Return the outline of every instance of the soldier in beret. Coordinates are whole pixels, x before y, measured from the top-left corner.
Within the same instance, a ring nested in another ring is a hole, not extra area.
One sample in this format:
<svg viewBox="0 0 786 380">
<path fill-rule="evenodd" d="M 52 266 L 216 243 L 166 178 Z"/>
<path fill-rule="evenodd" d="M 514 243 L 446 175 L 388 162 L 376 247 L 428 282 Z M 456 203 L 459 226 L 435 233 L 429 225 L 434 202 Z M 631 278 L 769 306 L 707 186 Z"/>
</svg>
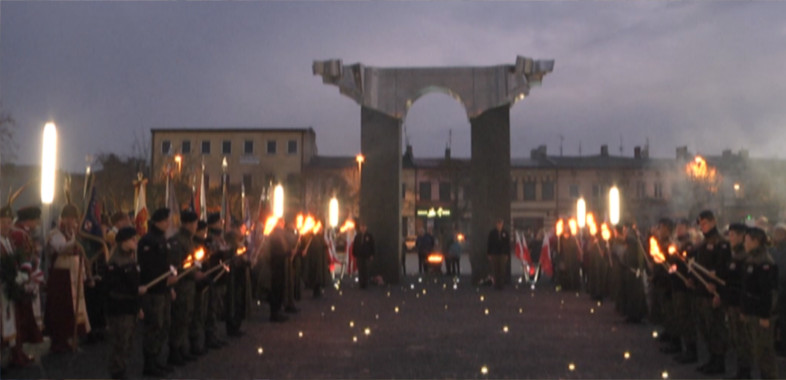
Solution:
<svg viewBox="0 0 786 380">
<path fill-rule="evenodd" d="M 175 286 L 176 297 L 172 304 L 172 321 L 169 340 L 170 349 L 169 354 L 169 364 L 178 365 L 184 365 L 186 361 L 192 361 L 197 358 L 191 356 L 188 347 L 188 331 L 194 310 L 194 299 L 196 291 L 196 284 L 197 276 L 202 274 L 192 272 L 180 278 Z M 196 251 L 193 241 L 197 225 L 198 215 L 191 211 L 182 211 L 180 217 L 181 225 L 177 233 L 169 239 L 171 265 L 175 266 L 179 271 L 188 269 L 183 266 L 191 255 L 190 266 L 196 266 L 194 255 Z"/>
<path fill-rule="evenodd" d="M 205 315 L 207 311 L 209 285 L 210 280 L 205 274 L 207 260 L 205 260 L 202 269 L 195 272 L 195 288 L 194 311 L 191 317 L 191 323 L 189 327 L 190 353 L 193 356 L 200 356 L 206 353 L 204 345 L 202 341 L 205 336 Z M 207 256 L 206 238 L 207 238 L 207 222 L 201 220 L 197 222 L 196 232 L 193 237 L 194 250 L 204 249 Z"/>
<path fill-rule="evenodd" d="M 140 304 L 140 296 L 145 294 L 145 289 L 140 284 L 139 269 L 136 259 L 137 242 L 135 227 L 124 227 L 117 231 L 115 238 L 116 245 L 108 262 L 106 281 L 108 291 L 107 304 L 107 318 L 111 349 L 109 357 L 109 371 L 112 378 L 117 379 L 122 379 L 126 377 L 126 364 L 131 352 L 136 321 L 144 317 Z"/>
<path fill-rule="evenodd" d="M 207 311 L 205 319 L 206 348 L 216 349 L 226 345 L 226 342 L 220 339 L 218 335 L 218 320 L 221 319 L 223 312 L 223 301 L 226 290 L 223 269 L 212 273 L 209 279 L 210 286 Z M 206 244 L 209 255 L 208 264 L 210 268 L 221 265 L 226 261 L 227 255 L 228 247 L 223 237 L 223 222 L 219 213 L 214 213 L 207 216 L 208 232 Z"/>
</svg>

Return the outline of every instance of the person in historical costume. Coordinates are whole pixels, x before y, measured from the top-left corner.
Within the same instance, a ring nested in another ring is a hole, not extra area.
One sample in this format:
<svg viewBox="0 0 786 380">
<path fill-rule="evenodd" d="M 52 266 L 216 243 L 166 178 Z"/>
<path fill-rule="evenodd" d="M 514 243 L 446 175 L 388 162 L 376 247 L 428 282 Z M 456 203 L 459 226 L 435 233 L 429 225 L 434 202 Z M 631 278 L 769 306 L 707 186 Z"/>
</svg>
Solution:
<svg viewBox="0 0 786 380">
<path fill-rule="evenodd" d="M 16 325 L 16 338 L 15 345 L 12 351 L 12 366 L 25 366 L 31 363 L 33 359 L 22 351 L 23 343 L 39 343 L 43 342 L 41 310 L 39 289 L 43 281 L 43 273 L 39 267 L 40 263 L 40 258 L 32 233 L 40 224 L 41 211 L 38 207 L 30 206 L 18 209 L 16 222 L 12 228 L 9 237 L 12 253 L 7 255 L 8 259 L 4 267 L 13 268 L 15 272 L 15 281 L 11 282 L 9 297 L 14 304 L 14 317 Z"/>
<path fill-rule="evenodd" d="M 47 294 L 45 314 L 46 333 L 52 338 L 51 352 L 65 352 L 75 349 L 79 342 L 72 340 L 85 335 L 90 332 L 90 324 L 86 308 L 84 283 L 91 281 L 87 267 L 87 260 L 83 249 L 76 238 L 78 223 L 79 212 L 73 204 L 67 204 L 61 211 L 58 228 L 52 231 L 47 240 L 46 251 L 51 265 L 47 287 Z"/>
</svg>

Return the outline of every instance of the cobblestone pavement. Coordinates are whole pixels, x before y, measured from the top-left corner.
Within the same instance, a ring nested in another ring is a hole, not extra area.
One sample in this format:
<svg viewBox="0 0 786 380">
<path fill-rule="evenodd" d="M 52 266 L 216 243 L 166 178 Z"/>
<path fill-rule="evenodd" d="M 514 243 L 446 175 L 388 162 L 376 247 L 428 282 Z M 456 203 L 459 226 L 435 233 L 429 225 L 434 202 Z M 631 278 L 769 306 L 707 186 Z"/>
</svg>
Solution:
<svg viewBox="0 0 786 380">
<path fill-rule="evenodd" d="M 230 340 L 228 346 L 210 353 L 172 373 L 171 378 L 220 378 L 243 379 L 274 378 L 312 379 L 379 378 L 618 378 L 705 378 L 694 370 L 696 365 L 678 366 L 669 356 L 659 353 L 652 326 L 646 324 L 626 324 L 613 310 L 613 304 L 597 304 L 585 294 L 556 292 L 543 280 L 535 291 L 524 285 L 510 286 L 501 291 L 471 285 L 465 276 L 458 282 L 443 276 L 407 277 L 400 285 L 371 287 L 364 292 L 346 280 L 340 290 L 330 288 L 322 299 L 311 299 L 309 292 L 298 305 L 302 310 L 283 325 L 267 322 L 267 306 L 258 305 L 243 326 L 245 336 Z M 101 378 L 109 376 L 106 369 L 107 343 L 83 346 L 79 353 L 44 356 L 42 366 L 4 372 L 1 378 Z M 141 378 L 141 337 L 138 333 L 129 373 L 130 378 Z M 728 376 L 736 369 L 729 359 Z M 706 352 L 701 352 L 701 359 L 706 359 Z"/>
</svg>

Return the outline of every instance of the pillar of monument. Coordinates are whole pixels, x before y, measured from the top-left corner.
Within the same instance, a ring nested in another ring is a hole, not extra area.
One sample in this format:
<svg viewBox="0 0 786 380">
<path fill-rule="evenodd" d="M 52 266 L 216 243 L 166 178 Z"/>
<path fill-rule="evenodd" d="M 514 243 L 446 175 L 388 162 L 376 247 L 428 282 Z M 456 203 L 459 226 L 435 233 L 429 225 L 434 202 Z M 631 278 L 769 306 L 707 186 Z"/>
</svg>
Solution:
<svg viewBox="0 0 786 380">
<path fill-rule="evenodd" d="M 369 232 L 374 236 L 376 253 L 371 265 L 371 275 L 381 275 L 386 283 L 398 283 L 400 276 L 400 258 L 402 243 L 401 191 L 402 135 L 402 120 L 367 107 L 361 106 L 361 153 L 365 156 L 360 175 L 361 182 L 360 193 L 360 219 L 367 224 Z"/>
<path fill-rule="evenodd" d="M 505 220 L 505 228 L 510 231 L 510 171 L 510 128 L 509 105 L 504 105 L 486 111 L 474 118 L 470 118 L 471 130 L 471 153 L 470 174 L 471 180 L 470 197 L 472 214 L 471 223 L 471 240 L 470 259 L 473 282 L 476 282 L 488 276 L 490 272 L 489 262 L 487 256 L 487 238 L 497 219 Z M 510 265 L 508 265 L 508 280 L 510 275 Z"/>
</svg>

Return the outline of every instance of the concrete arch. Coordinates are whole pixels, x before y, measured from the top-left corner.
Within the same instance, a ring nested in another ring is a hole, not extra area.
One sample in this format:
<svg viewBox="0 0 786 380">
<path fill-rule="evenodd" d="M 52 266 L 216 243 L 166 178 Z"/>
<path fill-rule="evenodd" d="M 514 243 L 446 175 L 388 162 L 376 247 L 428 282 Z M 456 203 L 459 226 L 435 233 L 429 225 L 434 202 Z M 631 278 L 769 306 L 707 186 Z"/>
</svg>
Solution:
<svg viewBox="0 0 786 380">
<path fill-rule="evenodd" d="M 472 210 L 470 259 L 473 281 L 477 281 L 488 275 L 489 269 L 485 251 L 486 235 L 496 219 L 510 220 L 510 107 L 527 96 L 532 86 L 539 85 L 544 75 L 553 70 L 554 60 L 537 61 L 519 56 L 515 64 L 480 67 L 408 68 L 385 68 L 367 67 L 361 64 L 343 65 L 341 60 L 314 61 L 312 74 L 322 76 L 323 83 L 336 85 L 341 93 L 355 100 L 361 107 L 361 151 L 366 157 L 361 177 L 360 216 L 375 235 L 377 254 L 372 264 L 372 274 L 381 274 L 387 283 L 398 283 L 400 276 L 400 259 L 402 242 L 401 201 L 402 123 L 409 109 L 417 99 L 432 91 L 445 92 L 459 101 L 464 107 L 471 126 L 471 163 L 470 174 L 473 184 L 470 196 Z"/>
</svg>

